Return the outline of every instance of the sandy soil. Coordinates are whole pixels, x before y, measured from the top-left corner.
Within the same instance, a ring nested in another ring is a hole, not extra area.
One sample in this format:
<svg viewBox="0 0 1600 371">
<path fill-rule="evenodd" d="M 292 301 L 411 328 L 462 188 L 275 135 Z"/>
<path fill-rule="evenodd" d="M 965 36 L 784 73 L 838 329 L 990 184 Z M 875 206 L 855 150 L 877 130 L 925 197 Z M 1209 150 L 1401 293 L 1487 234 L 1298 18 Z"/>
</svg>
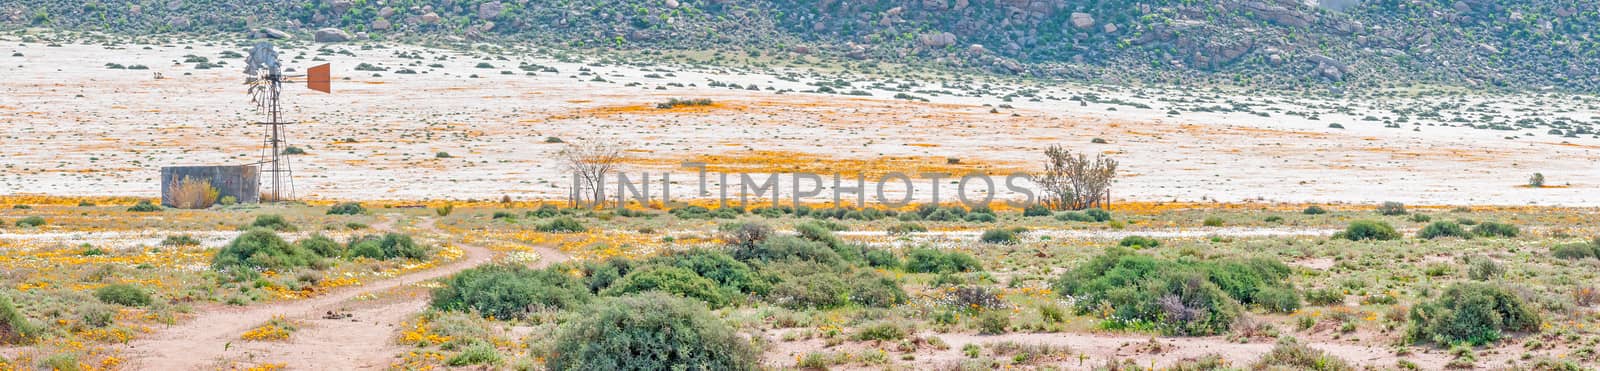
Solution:
<svg viewBox="0 0 1600 371">
<path fill-rule="evenodd" d="M 211 368 L 220 363 L 239 361 L 262 364 L 283 364 L 292 369 L 367 369 L 387 367 L 399 349 L 392 341 L 398 325 L 409 316 L 424 308 L 428 299 L 425 290 L 407 290 L 416 284 L 446 276 L 491 261 L 494 253 L 480 246 L 462 245 L 466 253 L 462 259 L 434 269 L 372 283 L 304 300 L 246 307 L 220 307 L 207 309 L 190 321 L 164 329 L 125 347 L 132 366 L 143 369 L 184 370 Z M 285 342 L 246 342 L 239 339 L 242 333 L 269 320 L 277 314 L 308 325 Z M 541 265 L 565 260 L 565 256 L 553 249 L 539 248 Z M 323 319 L 329 312 L 350 314 L 347 319 Z M 424 230 L 433 230 L 431 218 L 418 227 Z M 384 294 L 392 289 L 402 292 Z M 374 227 L 392 226 L 391 222 Z"/>
<path fill-rule="evenodd" d="M 706 160 L 714 170 L 879 172 L 1004 172 L 1039 169 L 1039 150 L 1051 144 L 1118 157 L 1123 164 L 1115 198 L 1157 201 L 1407 202 L 1415 204 L 1600 205 L 1600 138 L 1549 136 L 1542 127 L 1508 131 L 1468 128 L 1450 119 L 1474 119 L 1487 111 L 1506 120 L 1533 119 L 1586 121 L 1598 116 L 1593 97 L 1500 96 L 1408 97 L 1370 101 L 1008 81 L 966 76 L 884 76 L 805 65 L 746 68 L 700 66 L 677 62 L 623 64 L 588 55 L 562 61 L 540 52 L 514 51 L 499 55 L 404 46 L 282 45 L 290 68 L 333 62 L 336 79 L 333 96 L 290 87 L 288 116 L 303 123 L 291 129 L 291 142 L 309 153 L 293 157 L 298 195 L 320 199 L 563 198 L 571 181 L 555 158 L 564 145 L 545 142 L 547 137 L 626 143 L 632 156 L 626 171 L 674 171 L 673 197 L 688 197 L 696 190 L 695 172 L 676 166 L 682 160 Z M 261 119 L 239 85 L 242 60 L 219 57 L 222 50 L 246 51 L 233 43 L 178 42 L 111 46 L 65 42 L 58 47 L 0 36 L 20 57 L 0 57 L 0 117 L 7 152 L 0 159 L 0 194 L 157 196 L 160 165 L 243 164 L 259 158 L 260 132 L 247 123 Z M 1416 117 L 1394 129 L 1364 118 L 1394 118 L 1398 109 L 1455 102 L 1473 109 L 1448 111 L 1436 119 Z M 847 80 L 871 97 L 808 93 L 819 81 Z M 653 106 L 670 98 L 703 98 L 714 99 L 713 106 L 660 110 Z M 927 103 L 893 99 L 893 83 L 914 84 Z M 182 61 L 191 54 L 228 64 L 202 70 Z M 1255 112 L 1192 110 L 1198 106 L 1225 106 L 1232 103 L 1253 105 Z M 1534 189 L 1520 187 L 1533 172 L 1542 172 L 1553 187 Z M 929 200 L 928 181 L 918 178 L 914 200 Z M 146 65 L 150 70 L 107 69 L 106 62 Z M 560 72 L 524 72 L 522 62 L 554 68 Z M 1101 96 L 1099 103 L 1081 105 L 1064 97 Z M 957 187 L 947 179 L 939 185 L 946 201 Z M 370 63 L 390 71 L 354 71 L 359 63 Z M 720 84 L 757 85 L 761 90 L 731 89 Z M 887 194 L 897 199 L 904 187 L 891 183 Z M 790 179 L 782 178 L 783 197 L 788 199 Z M 1190 109 L 1177 116 L 1166 114 L 1173 107 Z"/>
</svg>

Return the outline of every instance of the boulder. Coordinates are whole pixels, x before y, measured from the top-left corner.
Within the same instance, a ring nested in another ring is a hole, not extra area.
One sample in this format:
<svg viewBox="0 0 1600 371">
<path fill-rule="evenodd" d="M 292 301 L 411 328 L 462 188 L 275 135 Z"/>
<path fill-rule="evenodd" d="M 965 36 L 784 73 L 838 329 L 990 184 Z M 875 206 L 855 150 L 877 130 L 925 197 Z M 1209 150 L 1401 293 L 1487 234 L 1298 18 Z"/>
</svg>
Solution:
<svg viewBox="0 0 1600 371">
<path fill-rule="evenodd" d="M 418 20 L 423 24 L 430 25 L 437 24 L 441 19 L 437 13 L 430 12 L 420 16 Z"/>
<path fill-rule="evenodd" d="M 923 34 L 919 36 L 919 40 L 922 46 L 932 48 L 941 48 L 956 44 L 956 38 L 954 34 L 947 32 L 942 32 L 940 33 L 935 33 Z"/>
<path fill-rule="evenodd" d="M 378 16 L 381 18 L 387 18 L 393 15 L 396 11 L 394 8 L 385 6 L 378 11 Z"/>
<path fill-rule="evenodd" d="M 678 8 L 681 4 L 676 0 L 666 0 L 665 4 L 667 8 L 671 9 L 675 9 Z"/>
<path fill-rule="evenodd" d="M 496 19 L 505 8 L 505 7 L 501 2 L 497 1 L 488 2 L 479 4 L 477 8 L 477 16 L 482 19 Z"/>
<path fill-rule="evenodd" d="M 284 31 L 272 28 L 263 28 L 258 31 L 261 36 L 265 38 L 271 39 L 275 39 L 284 40 L 293 39 L 292 35 Z"/>
<path fill-rule="evenodd" d="M 1090 14 L 1078 12 L 1075 12 L 1070 15 L 1070 22 L 1073 27 L 1080 29 L 1089 29 L 1095 25 L 1095 20 Z"/>
<path fill-rule="evenodd" d="M 335 28 L 324 28 L 315 31 L 314 36 L 314 40 L 317 42 L 331 43 L 336 42 L 346 42 L 351 40 L 353 36 L 342 30 Z"/>
<path fill-rule="evenodd" d="M 1115 33 L 1120 29 L 1114 24 L 1112 24 L 1108 23 L 1103 26 L 1102 29 L 1104 33 Z"/>
<path fill-rule="evenodd" d="M 372 30 L 386 30 L 391 27 L 391 23 L 386 19 L 381 18 L 374 20 L 371 26 Z"/>
</svg>

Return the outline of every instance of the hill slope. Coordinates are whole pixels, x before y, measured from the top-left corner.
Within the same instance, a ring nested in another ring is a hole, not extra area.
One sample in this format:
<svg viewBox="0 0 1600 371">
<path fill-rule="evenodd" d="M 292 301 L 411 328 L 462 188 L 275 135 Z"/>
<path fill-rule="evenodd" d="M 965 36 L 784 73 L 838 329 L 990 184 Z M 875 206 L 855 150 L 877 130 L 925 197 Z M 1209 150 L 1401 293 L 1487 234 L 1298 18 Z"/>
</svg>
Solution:
<svg viewBox="0 0 1600 371">
<path fill-rule="evenodd" d="M 307 38 L 316 29 L 333 27 L 361 37 L 385 38 L 400 35 L 445 35 L 479 39 L 521 39 L 579 47 L 778 50 L 865 59 L 975 67 L 997 72 L 1123 83 L 1221 83 L 1284 89 L 1364 89 L 1416 82 L 1479 87 L 1546 88 L 1591 92 L 1600 91 L 1600 4 L 1582 0 L 942 0 L 588 0 L 584 1 L 370 0 L 267 1 L 255 0 L 176 1 L 106 0 L 97 1 L 23 0 L 0 6 L 0 24 L 12 27 L 38 26 L 123 33 L 199 32 L 255 33 L 266 27 Z"/>
</svg>

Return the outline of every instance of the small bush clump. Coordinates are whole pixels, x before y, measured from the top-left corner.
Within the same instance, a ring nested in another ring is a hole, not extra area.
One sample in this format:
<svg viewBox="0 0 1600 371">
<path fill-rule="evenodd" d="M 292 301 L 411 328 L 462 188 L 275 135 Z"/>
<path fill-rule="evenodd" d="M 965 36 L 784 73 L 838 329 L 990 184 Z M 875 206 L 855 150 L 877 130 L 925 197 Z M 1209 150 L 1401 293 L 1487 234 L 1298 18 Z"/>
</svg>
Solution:
<svg viewBox="0 0 1600 371">
<path fill-rule="evenodd" d="M 1357 369 L 1344 360 L 1327 354 L 1323 351 L 1299 343 L 1291 337 L 1284 337 L 1266 354 L 1256 361 L 1250 368 L 1256 370 L 1281 370 L 1342 371 L 1353 371 Z"/>
<path fill-rule="evenodd" d="M 1404 205 L 1398 202 L 1385 202 L 1377 208 L 1377 211 L 1380 215 L 1389 216 L 1405 215 L 1407 212 Z"/>
<path fill-rule="evenodd" d="M 1482 222 L 1472 228 L 1472 233 L 1479 236 L 1486 237 L 1516 237 L 1520 232 L 1516 226 L 1510 224 L 1493 222 Z"/>
<path fill-rule="evenodd" d="M 1019 239 L 1017 235 L 1013 230 L 1001 228 L 1002 229 L 990 229 L 985 231 L 980 237 L 980 241 L 984 243 L 997 244 L 1015 244 L 1019 242 Z"/>
<path fill-rule="evenodd" d="M 1469 238 L 1472 236 L 1459 224 L 1451 221 L 1438 221 L 1432 223 L 1425 227 L 1417 233 L 1417 238 L 1432 239 L 1444 237 Z"/>
<path fill-rule="evenodd" d="M 152 203 L 148 200 L 141 200 L 134 206 L 128 209 L 129 212 L 158 212 L 162 210 L 161 207 Z"/>
<path fill-rule="evenodd" d="M 16 226 L 29 228 L 42 226 L 47 224 L 47 222 L 44 218 L 37 216 L 30 216 L 19 220 L 15 224 Z"/>
<path fill-rule="evenodd" d="M 353 202 L 349 202 L 345 203 L 340 203 L 334 206 L 327 211 L 327 215 L 358 215 L 365 214 L 367 210 L 359 203 Z"/>
<path fill-rule="evenodd" d="M 1353 241 L 1372 240 L 1392 240 L 1400 238 L 1400 234 L 1388 223 L 1368 220 L 1358 220 L 1349 224 L 1346 230 L 1336 235 L 1335 237 L 1348 239 Z"/>
<path fill-rule="evenodd" d="M 556 335 L 546 366 L 552 370 L 632 370 L 655 369 L 667 364 L 682 369 L 717 370 L 754 370 L 758 368 L 758 352 L 729 326 L 719 320 L 698 303 L 660 293 L 652 292 L 603 300 L 592 305 L 581 315 L 562 325 Z"/>
<path fill-rule="evenodd" d="M 1115 327 L 1146 327 L 1177 335 L 1206 335 L 1226 332 L 1242 312 L 1241 304 L 1253 304 L 1277 311 L 1298 308 L 1299 298 L 1287 280 L 1290 270 L 1283 263 L 1262 259 L 1202 261 L 1182 260 L 1162 260 L 1121 247 L 1113 247 L 1090 261 L 1068 271 L 1054 284 L 1058 293 L 1075 298 L 1078 312 L 1087 313 L 1109 307 L 1112 315 L 1104 324 Z"/>
<path fill-rule="evenodd" d="M 289 223 L 282 216 L 273 214 L 258 215 L 255 220 L 247 228 L 260 228 L 280 232 L 288 232 L 297 231 L 296 227 Z"/>
<path fill-rule="evenodd" d="M 1552 248 L 1552 255 L 1559 259 L 1574 260 L 1600 257 L 1600 246 L 1584 243 L 1570 243 L 1558 245 Z"/>
<path fill-rule="evenodd" d="M 574 233 L 586 231 L 586 227 L 576 220 L 569 217 L 559 217 L 544 223 L 538 224 L 535 229 L 541 232 L 548 233 Z"/>
<path fill-rule="evenodd" d="M 1132 236 L 1128 236 L 1119 241 L 1119 246 L 1136 248 L 1155 248 L 1160 246 L 1160 242 L 1152 238 L 1134 235 Z"/>
<path fill-rule="evenodd" d="M 149 293 L 138 287 L 127 284 L 111 284 L 95 290 L 94 295 L 97 299 L 104 303 L 135 307 L 143 307 L 151 304 L 152 300 Z"/>
<path fill-rule="evenodd" d="M 1309 206 L 1302 211 L 1303 214 L 1308 215 L 1320 215 L 1328 213 L 1326 209 L 1319 206 L 1313 205 Z"/>
<path fill-rule="evenodd" d="M 228 271 L 236 273 L 251 272 L 268 269 L 283 270 L 310 266 L 320 262 L 321 258 L 314 252 L 286 242 L 270 230 L 264 229 L 252 229 L 236 238 L 217 253 L 212 262 L 212 267 L 220 271 Z"/>
<path fill-rule="evenodd" d="M 371 235 L 351 240 L 349 244 L 347 253 L 349 257 L 362 257 L 380 260 L 387 260 L 397 258 L 420 260 L 428 258 L 428 249 L 415 243 L 413 239 L 408 235 L 396 233 L 388 233 L 382 236 Z"/>
<path fill-rule="evenodd" d="M 544 269 L 538 270 L 515 264 L 500 264 L 477 267 L 463 271 L 447 279 L 443 286 L 434 290 L 431 306 L 436 309 L 451 311 L 475 312 L 481 315 L 504 319 L 521 319 L 531 312 L 542 309 L 563 309 L 572 308 L 587 302 L 590 296 L 588 288 L 577 278 L 560 269 Z"/>
<path fill-rule="evenodd" d="M 30 341 L 38 335 L 38 328 L 17 310 L 11 298 L 5 295 L 0 295 L 0 344 L 18 344 Z"/>
<path fill-rule="evenodd" d="M 954 273 L 981 270 L 979 262 L 971 256 L 964 253 L 955 251 L 945 252 L 930 248 L 917 248 L 908 252 L 905 264 L 907 270 L 916 273 Z"/>
<path fill-rule="evenodd" d="M 1410 327 L 1406 336 L 1414 342 L 1431 342 L 1439 344 L 1452 344 L 1463 342 L 1475 345 L 1482 345 L 1500 339 L 1505 331 L 1536 331 L 1542 320 L 1535 310 L 1505 288 L 1491 284 L 1474 282 L 1464 282 L 1451 285 L 1436 299 L 1419 304 L 1412 308 L 1409 315 Z"/>
<path fill-rule="evenodd" d="M 728 300 L 719 289 L 718 283 L 703 277 L 688 269 L 665 266 L 654 266 L 630 272 L 601 293 L 608 296 L 617 296 L 648 291 L 658 291 L 702 301 L 714 308 L 722 307 L 728 304 Z"/>
</svg>

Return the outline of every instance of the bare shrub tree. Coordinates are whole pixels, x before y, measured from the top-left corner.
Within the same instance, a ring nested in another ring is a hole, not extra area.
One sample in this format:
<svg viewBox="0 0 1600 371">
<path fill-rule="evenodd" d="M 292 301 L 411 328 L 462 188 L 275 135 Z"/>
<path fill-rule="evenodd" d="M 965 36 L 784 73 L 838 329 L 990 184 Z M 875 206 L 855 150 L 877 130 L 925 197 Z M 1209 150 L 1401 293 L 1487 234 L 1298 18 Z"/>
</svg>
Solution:
<svg viewBox="0 0 1600 371">
<path fill-rule="evenodd" d="M 569 204 L 574 207 L 582 205 L 602 206 L 605 198 L 604 179 L 615 170 L 623 159 L 624 145 L 614 142 L 605 142 L 593 140 L 587 140 L 576 143 L 569 143 L 560 153 L 563 162 L 574 178 L 574 183 Z"/>
<path fill-rule="evenodd" d="M 1100 153 L 1092 161 L 1083 153 L 1076 154 L 1058 145 L 1053 145 L 1044 151 L 1047 158 L 1044 173 L 1037 180 L 1044 192 L 1042 199 L 1045 204 L 1055 210 L 1075 210 L 1106 206 L 1109 201 L 1109 189 L 1116 172 L 1118 162 Z"/>
<path fill-rule="evenodd" d="M 211 207 L 217 202 L 220 192 L 209 183 L 206 179 L 196 178 L 186 176 L 180 180 L 170 185 L 168 192 L 171 198 L 172 207 L 183 209 L 202 209 Z"/>
</svg>

